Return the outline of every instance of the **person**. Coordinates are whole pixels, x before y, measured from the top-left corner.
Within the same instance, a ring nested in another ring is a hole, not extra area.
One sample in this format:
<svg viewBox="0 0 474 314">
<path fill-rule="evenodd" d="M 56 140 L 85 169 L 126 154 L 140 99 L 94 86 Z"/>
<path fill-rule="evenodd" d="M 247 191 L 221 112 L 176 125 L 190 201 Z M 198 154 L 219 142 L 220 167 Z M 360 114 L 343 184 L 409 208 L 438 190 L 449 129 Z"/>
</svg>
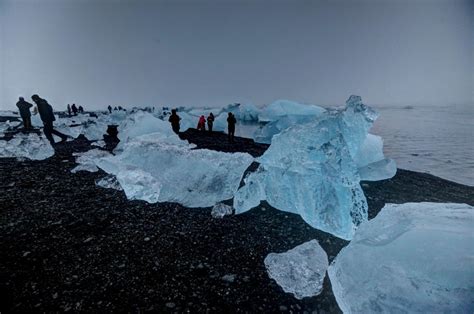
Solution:
<svg viewBox="0 0 474 314">
<path fill-rule="evenodd" d="M 75 117 L 77 115 L 78 109 L 74 103 L 71 108 L 74 115 Z"/>
<path fill-rule="evenodd" d="M 108 107 L 109 114 L 113 113 L 112 112 L 112 108 L 110 104 Z"/>
<path fill-rule="evenodd" d="M 115 111 L 119 110 L 118 109 L 115 105 L 114 110 Z"/>
<path fill-rule="evenodd" d="M 176 110 L 177 109 L 172 109 L 172 113 L 169 118 L 169 122 L 171 123 L 173 131 L 177 134 L 179 134 L 180 126 L 180 122 L 181 118 L 177 115 Z"/>
<path fill-rule="evenodd" d="M 67 135 L 64 134 L 58 131 L 53 129 L 53 121 L 56 121 L 53 111 L 52 106 L 48 104 L 46 100 L 41 98 L 35 94 L 30 98 L 36 103 L 40 117 L 43 122 L 44 127 L 43 131 L 47 139 L 50 141 L 51 145 L 55 144 L 52 134 L 56 135 L 62 138 L 61 143 L 67 141 Z"/>
<path fill-rule="evenodd" d="M 209 132 L 212 132 L 214 119 L 215 119 L 213 113 L 211 112 L 208 117 L 207 120 L 208 128 Z"/>
<path fill-rule="evenodd" d="M 68 115 L 70 118 L 71 114 L 71 107 L 69 103 L 67 106 Z"/>
<path fill-rule="evenodd" d="M 205 128 L 206 120 L 204 116 L 205 115 L 201 115 L 198 122 L 197 129 L 203 131 L 205 131 Z"/>
<path fill-rule="evenodd" d="M 235 125 L 237 121 L 236 120 L 234 115 L 230 112 L 229 111 L 227 120 L 228 126 L 228 136 L 229 142 L 234 142 Z"/>
<path fill-rule="evenodd" d="M 79 104 L 78 111 L 78 112 L 82 114 L 83 112 L 84 114 L 84 110 L 82 106 L 80 105 Z"/>
<path fill-rule="evenodd" d="M 30 108 L 34 106 L 30 103 L 25 101 L 23 97 L 19 97 L 19 101 L 16 104 L 19 110 L 20 115 L 23 121 L 24 130 L 25 129 L 30 129 L 31 127 L 31 115 Z"/>
</svg>

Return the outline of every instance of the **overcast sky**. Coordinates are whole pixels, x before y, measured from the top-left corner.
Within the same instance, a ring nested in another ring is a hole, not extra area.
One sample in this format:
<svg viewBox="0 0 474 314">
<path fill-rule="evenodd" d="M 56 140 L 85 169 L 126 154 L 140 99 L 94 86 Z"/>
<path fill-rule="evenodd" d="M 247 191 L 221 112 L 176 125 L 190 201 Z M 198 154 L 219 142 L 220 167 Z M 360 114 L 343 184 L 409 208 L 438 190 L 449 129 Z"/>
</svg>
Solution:
<svg viewBox="0 0 474 314">
<path fill-rule="evenodd" d="M 263 104 L 282 98 L 307 103 L 326 105 L 342 104 L 350 94 L 359 94 L 368 104 L 387 105 L 440 105 L 460 103 L 474 103 L 474 0 L 455 0 L 279 1 L 197 0 L 193 1 L 45 0 L 0 0 L 0 109 L 13 108 L 19 95 L 29 98 L 34 92 L 45 98 L 58 110 L 68 103 L 82 104 L 88 109 L 117 105 L 221 106 L 236 102 Z"/>
</svg>

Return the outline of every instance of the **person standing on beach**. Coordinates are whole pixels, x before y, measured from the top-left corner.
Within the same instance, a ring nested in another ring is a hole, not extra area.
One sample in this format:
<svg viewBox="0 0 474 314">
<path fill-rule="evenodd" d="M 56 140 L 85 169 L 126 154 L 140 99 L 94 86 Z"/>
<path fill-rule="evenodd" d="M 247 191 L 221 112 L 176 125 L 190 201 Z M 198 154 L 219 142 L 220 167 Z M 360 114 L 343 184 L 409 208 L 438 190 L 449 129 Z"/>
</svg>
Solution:
<svg viewBox="0 0 474 314">
<path fill-rule="evenodd" d="M 84 110 L 82 106 L 80 105 L 79 104 L 78 111 L 78 112 L 82 114 L 83 112 L 84 114 Z"/>
<path fill-rule="evenodd" d="M 177 109 L 172 109 L 172 113 L 169 118 L 169 122 L 171 123 L 173 131 L 177 134 L 179 134 L 180 128 L 180 122 L 181 118 L 177 115 L 176 110 Z"/>
<path fill-rule="evenodd" d="M 35 94 L 30 98 L 36 103 L 40 117 L 43 122 L 44 126 L 43 131 L 46 137 L 52 145 L 56 144 L 52 135 L 53 134 L 62 138 L 61 143 L 67 141 L 67 135 L 64 134 L 58 131 L 53 129 L 53 121 L 56 121 L 53 111 L 52 107 L 46 100 L 41 98 Z"/>
<path fill-rule="evenodd" d="M 227 120 L 228 126 L 228 136 L 229 142 L 234 142 L 235 125 L 237 121 L 236 120 L 235 116 L 230 112 L 229 111 Z"/>
<path fill-rule="evenodd" d="M 197 129 L 203 131 L 205 131 L 205 128 L 206 120 L 204 116 L 205 115 L 201 115 L 198 122 Z"/>
<path fill-rule="evenodd" d="M 68 117 L 69 116 L 70 118 L 71 114 L 71 107 L 69 103 L 67 106 Z"/>
<path fill-rule="evenodd" d="M 74 115 L 76 116 L 78 111 L 78 110 L 75 104 L 73 104 L 71 108 Z"/>
<path fill-rule="evenodd" d="M 30 109 L 33 105 L 32 104 L 25 101 L 23 97 L 19 97 L 19 101 L 16 104 L 19 110 L 20 115 L 23 121 L 24 130 L 25 129 L 31 129 L 31 114 Z"/>
<path fill-rule="evenodd" d="M 112 108 L 110 104 L 108 107 L 109 114 L 113 113 L 112 112 Z"/>
<path fill-rule="evenodd" d="M 207 120 L 208 128 L 209 132 L 212 132 L 214 119 L 215 119 L 213 113 L 211 112 L 208 117 Z"/>
</svg>

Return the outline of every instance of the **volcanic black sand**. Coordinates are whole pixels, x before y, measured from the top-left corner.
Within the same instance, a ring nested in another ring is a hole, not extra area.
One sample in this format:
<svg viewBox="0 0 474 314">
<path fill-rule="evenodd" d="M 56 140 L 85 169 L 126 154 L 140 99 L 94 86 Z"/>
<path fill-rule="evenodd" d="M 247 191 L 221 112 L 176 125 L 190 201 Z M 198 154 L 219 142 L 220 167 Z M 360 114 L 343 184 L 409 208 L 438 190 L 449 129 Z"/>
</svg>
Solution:
<svg viewBox="0 0 474 314">
<path fill-rule="evenodd" d="M 213 219 L 210 214 L 210 208 L 190 209 L 173 203 L 151 204 L 141 201 L 128 201 L 122 191 L 96 187 L 95 180 L 106 175 L 101 171 L 94 173 L 82 172 L 74 174 L 69 171 L 75 166 L 73 151 L 84 151 L 90 149 L 90 142 L 80 137 L 72 142 L 58 145 L 55 156 L 43 161 L 19 161 L 7 158 L 0 159 L 0 278 L 1 312 L 147 312 L 277 312 L 281 311 L 326 313 L 339 311 L 327 275 L 322 294 L 316 297 L 298 300 L 287 294 L 267 275 L 263 261 L 268 253 L 285 251 L 312 239 L 317 239 L 328 255 L 331 261 L 348 242 L 309 227 L 299 216 L 276 210 L 265 204 L 244 214 Z M 474 205 L 474 188 L 461 185 L 426 174 L 398 169 L 397 175 L 391 180 L 361 183 L 369 203 L 369 215 L 372 219 L 386 203 L 422 202 L 459 202 Z M 180 135 L 201 147 L 226 151 L 246 151 L 255 156 L 262 154 L 267 147 L 239 137 L 234 144 L 229 144 L 224 134 L 211 135 L 189 131 Z"/>
</svg>

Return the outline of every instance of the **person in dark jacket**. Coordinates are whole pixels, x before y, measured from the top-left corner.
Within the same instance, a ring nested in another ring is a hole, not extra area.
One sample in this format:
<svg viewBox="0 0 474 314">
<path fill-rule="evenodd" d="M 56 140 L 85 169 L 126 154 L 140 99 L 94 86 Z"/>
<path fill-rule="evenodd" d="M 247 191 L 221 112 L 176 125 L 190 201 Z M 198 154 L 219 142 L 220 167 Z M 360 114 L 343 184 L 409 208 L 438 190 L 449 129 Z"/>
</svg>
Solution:
<svg viewBox="0 0 474 314">
<path fill-rule="evenodd" d="M 177 109 L 172 109 L 172 113 L 169 118 L 169 122 L 171 123 L 173 131 L 177 134 L 179 134 L 180 126 L 180 122 L 181 118 L 177 115 L 176 110 Z"/>
<path fill-rule="evenodd" d="M 61 142 L 65 142 L 68 136 L 58 131 L 53 129 L 53 121 L 56 121 L 53 111 L 52 106 L 48 104 L 46 100 L 41 98 L 35 94 L 30 98 L 36 103 L 40 117 L 42 121 L 44 126 L 43 131 L 47 139 L 50 141 L 51 145 L 55 144 L 52 134 L 59 136 L 62 139 Z"/>
<path fill-rule="evenodd" d="M 213 123 L 215 119 L 213 113 L 211 112 L 207 118 L 208 129 L 210 133 L 211 132 L 212 132 L 213 127 Z"/>
<path fill-rule="evenodd" d="M 78 109 L 74 103 L 71 108 L 74 115 L 76 116 L 78 112 Z"/>
<path fill-rule="evenodd" d="M 24 129 L 30 129 L 31 127 L 31 114 L 30 109 L 33 105 L 32 104 L 25 101 L 23 97 L 19 97 L 19 101 L 16 104 L 19 110 L 20 115 L 23 121 Z"/>
<path fill-rule="evenodd" d="M 83 112 L 84 114 L 84 110 L 82 106 L 80 105 L 79 104 L 78 111 L 78 112 L 82 114 Z"/>
<path fill-rule="evenodd" d="M 229 111 L 227 120 L 228 126 L 228 136 L 229 142 L 234 142 L 235 125 L 237 121 L 236 120 L 235 116 L 230 112 Z"/>
<path fill-rule="evenodd" d="M 108 107 L 109 114 L 113 113 L 112 112 L 112 108 L 110 104 Z"/>
</svg>

